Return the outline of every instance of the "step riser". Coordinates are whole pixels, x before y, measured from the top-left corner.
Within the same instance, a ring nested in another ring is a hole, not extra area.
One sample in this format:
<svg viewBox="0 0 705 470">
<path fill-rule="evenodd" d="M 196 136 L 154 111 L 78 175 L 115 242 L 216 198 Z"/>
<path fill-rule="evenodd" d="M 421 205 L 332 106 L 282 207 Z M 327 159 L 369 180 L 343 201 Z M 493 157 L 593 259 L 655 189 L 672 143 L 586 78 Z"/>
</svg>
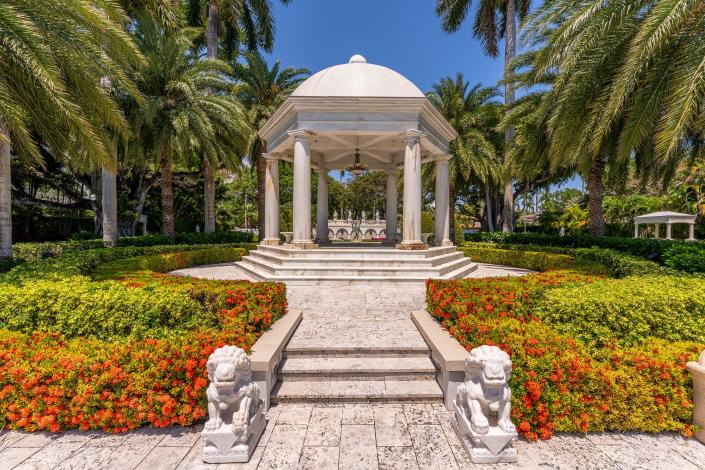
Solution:
<svg viewBox="0 0 705 470">
<path fill-rule="evenodd" d="M 306 381 L 344 381 L 348 382 L 361 381 L 382 381 L 386 380 L 405 381 L 421 381 L 436 380 L 436 372 L 418 373 L 395 373 L 375 374 L 363 373 L 357 374 L 351 371 L 349 372 L 343 372 L 332 375 L 328 373 L 292 373 L 280 374 L 279 379 L 287 382 Z"/>
<path fill-rule="evenodd" d="M 356 277 L 363 276 L 383 276 L 395 279 L 408 277 L 410 273 L 407 271 L 397 271 L 392 269 L 384 270 L 369 270 L 362 268 L 332 268 L 327 270 L 297 269 L 278 268 L 272 269 L 266 266 L 257 266 L 257 268 L 277 276 L 292 278 L 306 276 L 325 278 L 336 276 Z M 448 266 L 438 270 L 414 270 L 413 275 L 417 277 L 426 278 L 439 278 L 447 273 L 460 268 L 460 266 Z"/>
<path fill-rule="evenodd" d="M 411 397 L 411 396 L 395 398 L 373 397 L 347 398 L 349 397 L 322 397 L 318 398 L 292 397 L 281 397 L 271 396 L 271 402 L 275 404 L 290 403 L 302 403 L 325 404 L 348 403 L 387 403 L 391 404 L 398 403 L 443 403 L 443 397 Z"/>
<path fill-rule="evenodd" d="M 286 349 L 283 353 L 284 358 L 290 357 L 295 358 L 307 357 L 314 358 L 368 358 L 372 360 L 379 357 L 392 358 L 429 357 L 431 350 L 415 350 L 411 351 L 407 350 L 373 350 L 367 351 L 356 349 L 328 349 L 324 350 L 318 349 Z"/>
<path fill-rule="evenodd" d="M 455 246 L 430 249 L 417 251 L 413 250 L 376 249 L 357 249 L 353 248 L 343 249 L 324 249 L 302 250 L 292 250 L 284 248 L 268 246 L 259 246 L 256 250 L 288 258 L 296 259 L 309 258 L 328 258 L 355 257 L 361 259 L 367 258 L 402 259 L 417 259 L 422 260 L 441 255 L 456 252 L 457 250 Z"/>
<path fill-rule="evenodd" d="M 291 269 L 305 269 L 313 265 L 325 266 L 364 267 L 392 267 L 426 269 L 432 268 L 464 258 L 463 253 L 457 252 L 435 257 L 424 259 L 370 259 L 366 260 L 362 259 L 336 258 L 288 258 L 254 250 L 244 259 L 261 260 L 267 263 Z"/>
</svg>

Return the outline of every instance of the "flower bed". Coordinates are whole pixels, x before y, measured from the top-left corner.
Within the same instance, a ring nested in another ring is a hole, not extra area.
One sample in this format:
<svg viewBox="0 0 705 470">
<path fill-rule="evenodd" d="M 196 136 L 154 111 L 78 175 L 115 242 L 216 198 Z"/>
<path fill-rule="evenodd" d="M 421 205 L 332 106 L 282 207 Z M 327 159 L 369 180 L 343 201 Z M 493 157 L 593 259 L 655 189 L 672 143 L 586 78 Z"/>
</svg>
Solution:
<svg viewBox="0 0 705 470">
<path fill-rule="evenodd" d="M 633 346 L 619 346 L 616 338 L 600 347 L 584 342 L 568 331 L 559 332 L 555 327 L 543 320 L 539 305 L 547 292 L 567 288 L 574 299 L 580 298 L 580 289 L 597 289 L 604 277 L 569 271 L 551 271 L 517 278 L 472 279 L 456 281 L 427 281 L 427 308 L 465 348 L 470 349 L 485 344 L 497 345 L 510 354 L 514 365 L 511 381 L 512 395 L 512 414 L 520 433 L 531 439 L 548 439 L 554 431 L 677 431 L 692 434 L 692 384 L 684 363 L 697 357 L 705 344 L 647 336 Z M 629 282 L 632 278 L 627 279 L 612 282 Z"/>
<path fill-rule="evenodd" d="M 248 350 L 265 330 L 286 312 L 285 287 L 277 283 L 252 283 L 245 281 L 211 281 L 186 278 L 155 272 L 207 261 L 212 262 L 230 260 L 243 254 L 241 249 L 211 248 L 165 253 L 175 248 L 151 247 L 90 251 L 22 265 L 0 277 L 0 415 L 0 427 L 59 430 L 73 428 L 124 431 L 149 423 L 155 426 L 192 423 L 206 414 L 205 388 L 207 384 L 206 360 L 215 348 L 229 343 Z M 101 272 L 100 281 L 89 278 L 97 270 Z M 142 258 L 123 259 L 140 253 Z"/>
</svg>

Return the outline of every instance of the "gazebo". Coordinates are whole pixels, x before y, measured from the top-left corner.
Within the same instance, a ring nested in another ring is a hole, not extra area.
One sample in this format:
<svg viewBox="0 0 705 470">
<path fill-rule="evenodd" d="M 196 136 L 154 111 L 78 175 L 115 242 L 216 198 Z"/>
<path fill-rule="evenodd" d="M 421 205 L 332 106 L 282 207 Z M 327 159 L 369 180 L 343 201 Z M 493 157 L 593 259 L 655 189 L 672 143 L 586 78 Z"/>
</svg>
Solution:
<svg viewBox="0 0 705 470">
<path fill-rule="evenodd" d="M 687 214 L 667 211 L 661 211 L 634 217 L 634 238 L 639 238 L 639 225 L 655 224 L 655 238 L 659 238 L 659 229 L 661 224 L 666 224 L 666 239 L 672 239 L 672 224 L 689 224 L 689 235 L 688 240 L 695 241 L 695 233 L 694 231 L 696 216 Z"/>
<path fill-rule="evenodd" d="M 397 231 L 396 222 L 397 176 L 403 170 L 403 238 L 399 249 L 426 249 L 421 237 L 421 218 L 422 196 L 421 167 L 425 162 L 436 162 L 435 245 L 450 245 L 448 211 L 448 180 L 449 144 L 458 134 L 414 84 L 397 72 L 385 67 L 368 63 L 362 55 L 353 55 L 348 63 L 327 68 L 313 75 L 298 87 L 261 129 L 259 134 L 266 142 L 265 245 L 279 245 L 278 160 L 293 161 L 293 247 L 300 249 L 315 248 L 311 226 L 311 168 L 320 174 L 317 195 L 317 224 L 318 244 L 328 243 L 328 192 L 326 174 L 332 170 L 379 170 L 387 173 L 387 241 L 394 244 Z"/>
<path fill-rule="evenodd" d="M 459 279 L 478 267 L 452 245 L 449 230 L 449 144 L 458 134 L 417 87 L 402 75 L 388 68 L 368 63 L 364 57 L 355 54 L 347 63 L 327 68 L 311 76 L 292 93 L 260 130 L 259 135 L 266 142 L 265 235 L 258 248 L 236 264 L 254 278 L 303 284 L 336 283 L 350 284 L 374 282 L 397 283 L 422 281 L 429 278 Z M 384 244 L 344 243 L 330 241 L 327 173 L 333 170 L 346 170 L 356 175 L 369 171 L 386 172 L 386 208 L 384 234 Z M 293 162 L 293 232 L 290 241 L 281 246 L 279 220 L 279 164 L 281 160 Z M 422 202 L 422 164 L 435 162 L 435 236 L 431 247 L 422 237 L 421 228 Z M 311 169 L 318 172 L 316 234 L 314 241 L 311 218 Z M 397 244 L 397 190 L 399 174 L 403 172 L 403 196 L 401 242 Z"/>
</svg>

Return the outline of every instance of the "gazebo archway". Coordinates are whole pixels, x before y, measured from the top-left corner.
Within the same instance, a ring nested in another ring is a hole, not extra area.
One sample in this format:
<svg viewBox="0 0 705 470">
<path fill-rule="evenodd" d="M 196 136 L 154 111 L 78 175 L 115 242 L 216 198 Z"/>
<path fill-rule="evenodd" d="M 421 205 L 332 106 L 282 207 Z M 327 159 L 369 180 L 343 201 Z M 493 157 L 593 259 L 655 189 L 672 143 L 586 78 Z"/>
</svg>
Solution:
<svg viewBox="0 0 705 470">
<path fill-rule="evenodd" d="M 675 224 L 687 224 L 689 227 L 689 235 L 687 240 L 691 241 L 695 241 L 695 224 L 696 216 L 688 214 L 666 211 L 662 211 L 638 216 L 634 218 L 634 238 L 640 238 L 639 226 L 651 224 L 655 225 L 655 238 L 659 238 L 659 229 L 661 224 L 666 225 L 666 239 L 672 239 L 672 226 Z"/>
</svg>

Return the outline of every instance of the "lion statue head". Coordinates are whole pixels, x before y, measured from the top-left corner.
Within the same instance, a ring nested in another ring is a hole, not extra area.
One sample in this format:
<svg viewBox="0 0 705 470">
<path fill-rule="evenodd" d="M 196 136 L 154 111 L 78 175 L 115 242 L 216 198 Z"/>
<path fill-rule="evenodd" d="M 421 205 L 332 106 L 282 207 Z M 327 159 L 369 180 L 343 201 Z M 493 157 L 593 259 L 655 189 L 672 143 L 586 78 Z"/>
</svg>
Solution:
<svg viewBox="0 0 705 470">
<path fill-rule="evenodd" d="M 224 346 L 215 350 L 209 357 L 207 364 L 207 369 L 209 380 L 217 389 L 234 389 L 236 383 L 240 381 L 249 382 L 251 378 L 251 367 L 250 360 L 244 350 L 235 346 Z"/>
<path fill-rule="evenodd" d="M 475 377 L 480 378 L 484 387 L 491 388 L 503 387 L 509 379 L 512 368 L 512 363 L 508 354 L 496 346 L 483 345 L 472 350 L 465 361 L 466 378 Z"/>
</svg>

